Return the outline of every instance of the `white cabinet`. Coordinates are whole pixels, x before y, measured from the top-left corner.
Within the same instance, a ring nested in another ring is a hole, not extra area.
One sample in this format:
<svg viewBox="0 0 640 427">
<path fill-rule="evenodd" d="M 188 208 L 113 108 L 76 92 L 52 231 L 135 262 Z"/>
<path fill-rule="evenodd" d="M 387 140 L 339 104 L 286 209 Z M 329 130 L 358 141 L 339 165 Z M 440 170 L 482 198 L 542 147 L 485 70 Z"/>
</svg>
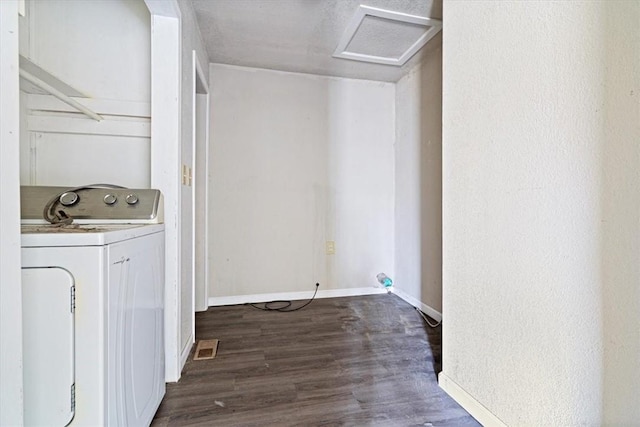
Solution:
<svg viewBox="0 0 640 427">
<path fill-rule="evenodd" d="M 145 237 L 108 246 L 108 257 L 109 275 L 107 292 L 108 296 L 108 357 L 109 363 L 107 381 L 109 393 L 108 425 L 128 426 L 149 425 L 164 394 L 164 383 L 163 288 L 164 278 L 163 263 L 164 251 L 162 234 L 154 234 Z"/>
</svg>

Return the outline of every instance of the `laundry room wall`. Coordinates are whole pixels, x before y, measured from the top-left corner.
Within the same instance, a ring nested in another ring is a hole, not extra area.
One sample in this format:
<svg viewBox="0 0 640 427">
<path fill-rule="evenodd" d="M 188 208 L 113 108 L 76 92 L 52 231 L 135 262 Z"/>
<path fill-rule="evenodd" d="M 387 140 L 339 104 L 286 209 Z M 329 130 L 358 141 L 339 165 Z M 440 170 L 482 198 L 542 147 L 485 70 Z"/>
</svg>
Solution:
<svg viewBox="0 0 640 427">
<path fill-rule="evenodd" d="M 397 83 L 396 94 L 395 195 L 395 264 L 394 291 L 414 305 L 419 306 L 433 316 L 437 316 L 442 311 L 442 61 L 441 36 L 437 35 L 424 50 L 422 62 Z"/>
<path fill-rule="evenodd" d="M 20 49 L 22 55 L 27 56 L 47 70 L 93 98 L 147 102 L 150 98 L 150 13 L 142 0 L 53 0 L 41 1 L 27 0 L 27 16 L 21 19 L 21 26 L 26 23 L 28 31 L 21 31 Z"/>
<path fill-rule="evenodd" d="M 81 1 L 47 0 L 49 1 L 26 1 L 26 16 L 20 19 L 20 53 L 54 76 L 87 96 L 77 100 L 102 115 L 104 120 L 98 122 L 83 115 L 50 95 L 24 90 L 21 96 L 21 184 L 54 185 L 74 185 L 98 182 L 106 182 L 135 187 L 149 187 L 150 180 L 150 13 L 142 0 L 103 0 Z"/>
<path fill-rule="evenodd" d="M 375 275 L 381 271 L 394 276 L 394 126 L 395 84 L 210 64 L 210 77 L 212 94 L 211 177 L 212 234 L 210 243 L 212 279 L 209 292 L 214 302 L 216 298 L 284 292 L 313 291 L 315 282 L 321 283 L 321 290 L 364 288 L 375 289 Z M 327 254 L 326 241 L 335 242 L 335 255 Z"/>
</svg>

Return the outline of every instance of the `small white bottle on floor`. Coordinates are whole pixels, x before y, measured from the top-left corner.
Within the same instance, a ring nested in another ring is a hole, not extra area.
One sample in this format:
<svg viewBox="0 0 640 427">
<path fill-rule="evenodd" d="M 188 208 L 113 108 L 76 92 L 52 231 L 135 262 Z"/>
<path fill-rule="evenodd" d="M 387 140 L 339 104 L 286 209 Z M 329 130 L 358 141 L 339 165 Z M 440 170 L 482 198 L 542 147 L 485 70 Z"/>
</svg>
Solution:
<svg viewBox="0 0 640 427">
<path fill-rule="evenodd" d="M 376 277 L 379 283 L 389 292 L 391 292 L 391 291 L 393 284 L 392 280 L 384 273 L 380 272 Z"/>
</svg>

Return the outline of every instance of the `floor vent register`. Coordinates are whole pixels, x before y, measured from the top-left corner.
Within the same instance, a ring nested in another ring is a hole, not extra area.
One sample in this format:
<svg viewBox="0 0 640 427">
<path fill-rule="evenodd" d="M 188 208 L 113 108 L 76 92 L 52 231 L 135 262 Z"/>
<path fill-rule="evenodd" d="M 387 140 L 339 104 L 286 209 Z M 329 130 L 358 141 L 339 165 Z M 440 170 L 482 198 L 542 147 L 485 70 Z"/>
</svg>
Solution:
<svg viewBox="0 0 640 427">
<path fill-rule="evenodd" d="M 195 361 L 202 360 L 207 360 L 212 359 L 216 356 L 218 344 L 219 340 L 215 339 L 209 340 L 199 340 L 196 348 L 195 353 L 193 360 Z"/>
</svg>

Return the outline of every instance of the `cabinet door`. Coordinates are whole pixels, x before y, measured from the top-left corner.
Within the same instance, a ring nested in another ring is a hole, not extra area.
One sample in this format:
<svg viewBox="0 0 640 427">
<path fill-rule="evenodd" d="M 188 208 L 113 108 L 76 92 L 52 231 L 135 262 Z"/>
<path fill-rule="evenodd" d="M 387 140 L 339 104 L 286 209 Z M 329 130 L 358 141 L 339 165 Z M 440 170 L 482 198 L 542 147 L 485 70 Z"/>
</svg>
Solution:
<svg viewBox="0 0 640 427">
<path fill-rule="evenodd" d="M 163 329 L 164 317 L 164 245 L 163 232 L 127 241 L 109 246 L 108 325 L 108 372 L 107 376 L 109 395 L 109 425 L 130 426 L 149 425 L 164 393 L 164 334 Z"/>
<path fill-rule="evenodd" d="M 61 268 L 22 268 L 23 310 L 23 359 L 24 401 L 24 422 L 26 426 L 66 426 L 74 416 L 75 406 L 74 372 L 74 279 L 68 271 Z"/>
</svg>

